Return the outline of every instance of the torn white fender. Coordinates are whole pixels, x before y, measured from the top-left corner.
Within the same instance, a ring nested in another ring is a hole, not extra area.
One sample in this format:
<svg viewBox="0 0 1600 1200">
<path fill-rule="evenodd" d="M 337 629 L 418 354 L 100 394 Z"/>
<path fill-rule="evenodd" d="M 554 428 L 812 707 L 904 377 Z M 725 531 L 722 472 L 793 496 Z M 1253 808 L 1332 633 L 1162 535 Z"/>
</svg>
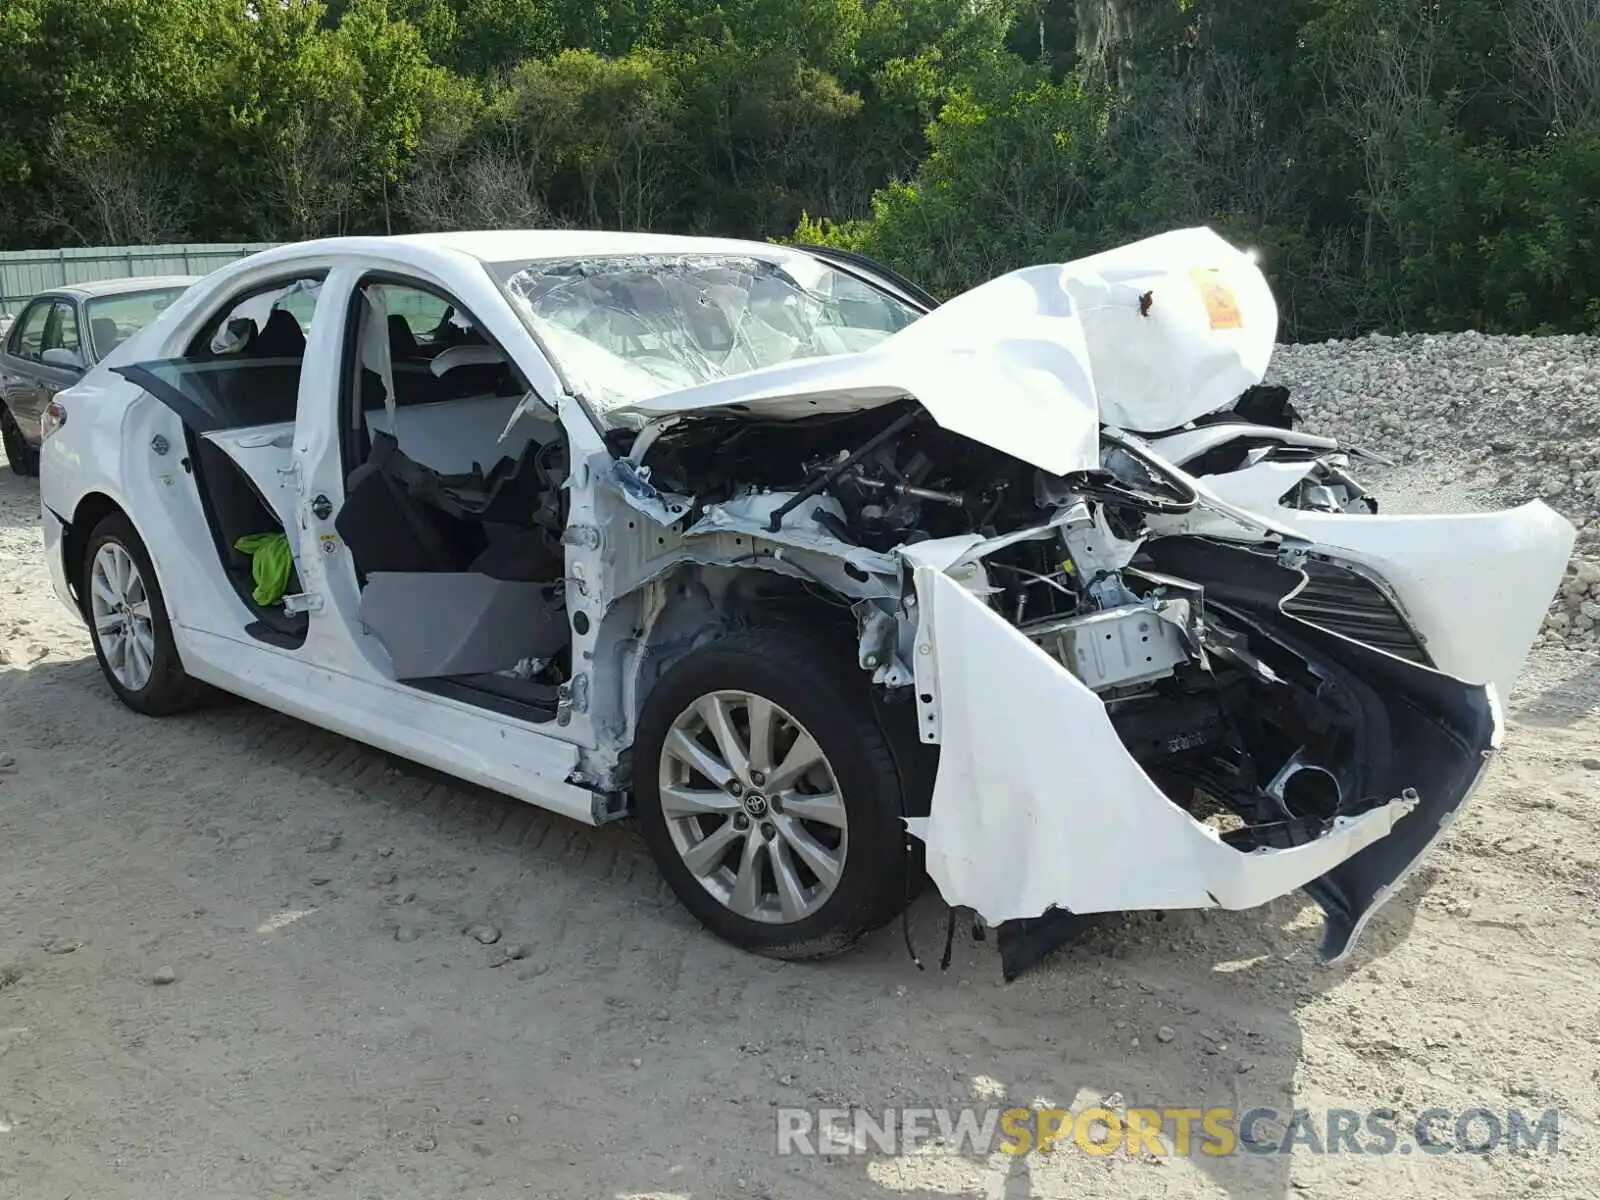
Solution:
<svg viewBox="0 0 1600 1200">
<path fill-rule="evenodd" d="M 938 570 L 918 566 L 914 576 L 920 614 L 917 687 L 934 686 L 941 751 L 929 818 L 912 827 L 926 842 L 928 872 L 949 904 L 969 906 L 991 923 L 1038 916 L 1055 906 L 1081 914 L 1156 908 L 1249 908 L 1307 884 L 1389 833 L 1410 807 L 1398 798 L 1338 824 L 1324 837 L 1290 849 L 1241 852 L 1173 804 L 1124 750 L 1099 698 L 984 603 Z M 937 669 L 923 674 L 921 658 L 931 658 Z"/>
</svg>

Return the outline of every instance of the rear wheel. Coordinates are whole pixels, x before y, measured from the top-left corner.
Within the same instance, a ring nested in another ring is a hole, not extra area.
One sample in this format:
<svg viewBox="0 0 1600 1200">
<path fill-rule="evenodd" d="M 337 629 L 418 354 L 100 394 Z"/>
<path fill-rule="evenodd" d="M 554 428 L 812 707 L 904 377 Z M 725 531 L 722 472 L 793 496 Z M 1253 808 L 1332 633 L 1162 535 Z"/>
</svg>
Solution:
<svg viewBox="0 0 1600 1200">
<path fill-rule="evenodd" d="M 203 687 L 184 673 L 159 585 L 146 548 L 126 516 L 112 512 L 95 527 L 88 540 L 81 589 L 95 651 L 105 677 L 118 697 L 133 710 L 152 716 L 168 715 L 192 707 L 204 694 Z"/>
<path fill-rule="evenodd" d="M 841 952 L 866 933 L 894 919 L 906 902 L 911 861 L 902 817 L 901 786 L 887 738 L 873 711 L 865 679 L 846 654 L 786 631 L 759 630 L 733 636 L 689 655 L 664 677 L 646 701 L 634 747 L 635 794 L 646 839 L 660 868 L 682 903 L 711 931 L 743 949 L 786 959 L 822 958 Z"/>
<path fill-rule="evenodd" d="M 39 453 L 37 449 L 28 445 L 19 426 L 8 408 L 0 403 L 0 439 L 7 461 L 13 472 L 19 476 L 37 476 L 39 469 Z"/>
</svg>

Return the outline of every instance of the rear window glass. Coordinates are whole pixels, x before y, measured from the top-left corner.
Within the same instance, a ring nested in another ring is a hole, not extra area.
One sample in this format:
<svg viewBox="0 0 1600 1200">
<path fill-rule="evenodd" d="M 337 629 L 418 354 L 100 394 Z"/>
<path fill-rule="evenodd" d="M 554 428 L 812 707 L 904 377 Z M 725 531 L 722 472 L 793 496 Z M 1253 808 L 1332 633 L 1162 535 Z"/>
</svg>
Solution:
<svg viewBox="0 0 1600 1200">
<path fill-rule="evenodd" d="M 120 343 L 152 322 L 157 316 L 186 290 L 178 287 L 114 295 L 90 300 L 86 306 L 90 337 L 96 357 L 102 358 Z"/>
</svg>

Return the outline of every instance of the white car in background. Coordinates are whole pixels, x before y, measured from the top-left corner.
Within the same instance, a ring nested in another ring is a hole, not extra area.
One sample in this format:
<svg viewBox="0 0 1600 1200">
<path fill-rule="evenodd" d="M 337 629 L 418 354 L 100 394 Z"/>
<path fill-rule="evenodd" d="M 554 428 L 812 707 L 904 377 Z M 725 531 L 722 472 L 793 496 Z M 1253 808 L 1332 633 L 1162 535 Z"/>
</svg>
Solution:
<svg viewBox="0 0 1600 1200">
<path fill-rule="evenodd" d="M 635 815 L 674 892 L 704 924 L 739 947 L 794 959 L 831 955 L 902 912 L 924 870 L 947 902 L 996 927 L 1008 975 L 1040 951 L 1039 931 L 1060 917 L 1134 909 L 1245 908 L 1304 887 L 1327 912 L 1321 954 L 1337 960 L 1468 798 L 1501 734 L 1501 706 L 1559 583 L 1575 531 L 1541 503 L 1469 517 L 1374 515 L 1327 473 L 1343 453 L 1233 410 L 1262 383 L 1278 326 L 1272 297 L 1254 263 L 1206 230 L 1183 230 L 1076 263 L 1016 271 L 935 308 L 908 283 L 856 256 L 758 243 L 611 233 L 507 232 L 320 241 L 269 250 L 213 273 L 55 401 L 43 453 L 44 540 L 57 592 L 87 621 L 110 689 L 138 712 L 170 714 L 216 687 L 591 824 Z M 1162 448 L 1210 442 L 1216 414 L 1259 442 L 1223 471 L 1197 478 Z"/>
</svg>

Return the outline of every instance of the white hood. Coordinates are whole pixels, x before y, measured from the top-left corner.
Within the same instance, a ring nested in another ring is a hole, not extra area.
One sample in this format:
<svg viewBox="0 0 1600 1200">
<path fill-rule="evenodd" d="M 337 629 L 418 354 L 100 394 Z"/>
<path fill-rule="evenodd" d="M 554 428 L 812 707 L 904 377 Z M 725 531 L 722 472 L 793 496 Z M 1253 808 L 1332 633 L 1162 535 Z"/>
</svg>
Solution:
<svg viewBox="0 0 1600 1200">
<path fill-rule="evenodd" d="M 1207 228 L 1167 233 L 1075 262 L 1023 268 L 963 293 L 875 347 L 858 354 L 803 360 L 670 392 L 609 411 L 648 420 L 748 408 L 773 419 L 871 408 L 907 396 L 916 398 L 940 425 L 1055 474 L 1098 467 L 1101 423 L 1141 433 L 1167 430 L 1224 407 L 1265 376 L 1277 332 L 1277 310 L 1264 276 L 1252 260 Z"/>
</svg>

